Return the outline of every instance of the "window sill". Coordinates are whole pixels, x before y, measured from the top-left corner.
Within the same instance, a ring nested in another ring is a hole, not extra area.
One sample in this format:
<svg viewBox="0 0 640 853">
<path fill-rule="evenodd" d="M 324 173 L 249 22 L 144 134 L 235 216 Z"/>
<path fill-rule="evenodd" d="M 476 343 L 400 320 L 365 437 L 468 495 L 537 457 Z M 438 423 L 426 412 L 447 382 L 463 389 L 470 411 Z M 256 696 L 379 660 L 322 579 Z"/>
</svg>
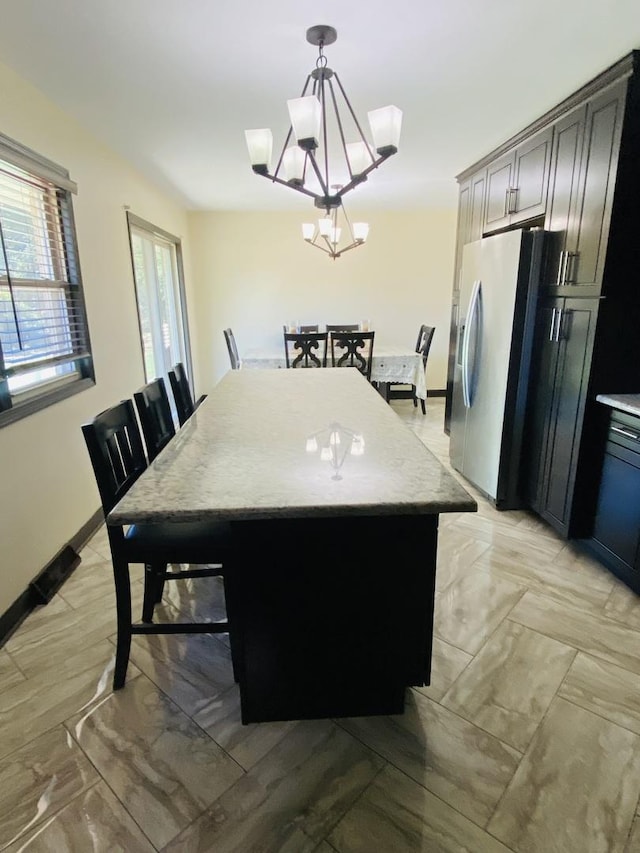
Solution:
<svg viewBox="0 0 640 853">
<path fill-rule="evenodd" d="M 0 413 L 0 428 L 8 425 L 35 413 L 85 390 L 95 385 L 95 380 L 89 376 L 65 385 L 60 386 L 48 392 L 26 400 Z"/>
</svg>

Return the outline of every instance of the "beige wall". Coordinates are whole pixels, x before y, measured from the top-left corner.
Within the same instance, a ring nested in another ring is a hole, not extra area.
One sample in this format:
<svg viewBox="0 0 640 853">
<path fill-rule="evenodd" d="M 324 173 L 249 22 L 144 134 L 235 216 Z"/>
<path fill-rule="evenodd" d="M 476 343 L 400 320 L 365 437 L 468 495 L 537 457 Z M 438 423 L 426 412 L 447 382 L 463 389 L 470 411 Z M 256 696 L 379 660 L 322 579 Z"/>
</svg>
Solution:
<svg viewBox="0 0 640 853">
<path fill-rule="evenodd" d="M 334 261 L 302 241 L 300 225 L 305 216 L 292 213 L 190 213 L 189 218 L 192 255 L 193 282 L 197 298 L 198 361 L 201 372 L 201 392 L 212 385 L 230 368 L 222 332 L 229 325 L 233 330 L 241 353 L 250 346 L 282 347 L 282 324 L 292 319 L 312 323 L 354 322 L 370 318 L 378 342 L 414 347 L 420 323 L 436 326 L 427 372 L 427 384 L 430 389 L 443 389 L 446 384 L 447 353 L 454 252 L 456 210 L 445 210 L 399 212 L 361 211 L 351 216 L 352 220 L 365 219 L 371 226 L 369 242 Z"/>
<path fill-rule="evenodd" d="M 108 405 L 130 395 L 144 380 L 124 207 L 128 204 L 133 212 L 174 234 L 186 236 L 186 213 L 141 179 L 125 162 L 103 147 L 25 81 L 0 64 L 0 131 L 68 169 L 79 188 L 74 207 L 97 382 L 95 387 L 0 430 L 0 615 L 17 599 L 37 573 L 101 505 L 79 426 Z M 189 281 L 188 246 L 185 242 L 186 273 Z M 196 346 L 196 329 L 191 329 Z"/>
</svg>

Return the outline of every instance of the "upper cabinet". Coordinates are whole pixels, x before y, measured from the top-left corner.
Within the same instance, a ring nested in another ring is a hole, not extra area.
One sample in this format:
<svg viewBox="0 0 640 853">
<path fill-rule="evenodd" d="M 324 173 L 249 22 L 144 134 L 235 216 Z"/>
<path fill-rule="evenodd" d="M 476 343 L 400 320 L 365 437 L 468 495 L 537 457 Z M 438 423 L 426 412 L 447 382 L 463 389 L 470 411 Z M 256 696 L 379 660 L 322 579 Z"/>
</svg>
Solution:
<svg viewBox="0 0 640 853">
<path fill-rule="evenodd" d="M 523 142 L 502 157 L 490 164 L 487 169 L 485 210 L 483 232 L 487 233 L 509 227 L 545 214 L 553 132 L 553 126 L 549 126 Z"/>
<path fill-rule="evenodd" d="M 607 89 L 589 102 L 558 121 L 556 126 L 550 177 L 549 210 L 545 226 L 552 234 L 545 272 L 545 286 L 550 287 L 570 287 L 573 295 L 587 295 L 600 290 L 603 274 L 622 125 L 623 124 L 627 80 Z"/>
</svg>

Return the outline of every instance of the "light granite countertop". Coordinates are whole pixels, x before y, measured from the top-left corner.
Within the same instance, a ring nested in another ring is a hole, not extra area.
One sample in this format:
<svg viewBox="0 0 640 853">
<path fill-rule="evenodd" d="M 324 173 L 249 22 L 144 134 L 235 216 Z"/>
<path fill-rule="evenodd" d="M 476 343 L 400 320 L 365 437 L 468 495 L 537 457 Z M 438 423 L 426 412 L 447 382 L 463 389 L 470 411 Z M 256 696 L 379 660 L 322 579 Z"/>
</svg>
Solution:
<svg viewBox="0 0 640 853">
<path fill-rule="evenodd" d="M 109 515 L 109 524 L 161 521 L 360 515 L 429 514 L 477 510 L 475 501 L 355 369 L 328 369 L 230 371 Z M 340 444 L 331 443 L 331 434 L 338 435 Z"/>
<path fill-rule="evenodd" d="M 640 394 L 614 394 L 610 395 L 602 394 L 596 397 L 597 401 L 612 408 L 620 410 L 640 417 Z"/>
</svg>

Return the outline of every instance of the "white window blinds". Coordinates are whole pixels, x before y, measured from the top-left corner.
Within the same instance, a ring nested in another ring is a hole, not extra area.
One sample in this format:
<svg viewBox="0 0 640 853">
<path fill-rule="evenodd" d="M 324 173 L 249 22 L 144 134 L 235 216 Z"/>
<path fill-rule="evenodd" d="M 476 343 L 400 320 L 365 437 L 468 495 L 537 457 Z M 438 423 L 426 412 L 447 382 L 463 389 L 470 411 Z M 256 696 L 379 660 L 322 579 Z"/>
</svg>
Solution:
<svg viewBox="0 0 640 853">
<path fill-rule="evenodd" d="M 24 148 L 16 157 L 17 144 L 3 147 L 4 138 L 0 138 L 0 424 L 7 419 L 4 413 L 26 406 L 25 414 L 60 398 L 61 390 L 79 380 L 93 377 L 87 326 L 79 274 L 70 192 L 71 183 L 61 169 L 58 183 L 50 164 L 35 156 L 30 170 Z M 34 400 L 40 400 L 40 405 L 34 406 Z"/>
</svg>

